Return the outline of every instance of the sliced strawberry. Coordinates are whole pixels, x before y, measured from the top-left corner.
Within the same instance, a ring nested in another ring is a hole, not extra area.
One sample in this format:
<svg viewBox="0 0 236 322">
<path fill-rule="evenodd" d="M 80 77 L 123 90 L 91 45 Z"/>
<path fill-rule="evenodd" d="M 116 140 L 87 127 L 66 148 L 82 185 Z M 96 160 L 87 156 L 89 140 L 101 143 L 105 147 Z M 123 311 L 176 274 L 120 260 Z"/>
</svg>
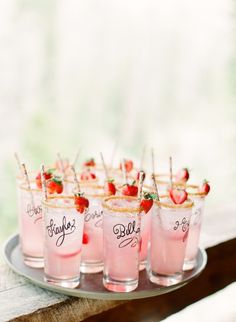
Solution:
<svg viewBox="0 0 236 322">
<path fill-rule="evenodd" d="M 50 194 L 54 194 L 56 190 L 56 185 L 55 181 L 51 180 L 49 180 L 46 185 L 48 193 Z"/>
<path fill-rule="evenodd" d="M 83 194 L 81 193 L 77 193 L 79 194 L 76 194 L 74 198 L 74 202 L 77 207 L 76 208 L 78 212 L 83 213 L 84 213 L 84 212 L 89 206 L 89 200 L 87 198 L 83 197 Z"/>
<path fill-rule="evenodd" d="M 180 204 L 184 203 L 187 199 L 188 195 L 186 191 L 183 189 L 170 189 L 169 194 L 170 197 L 172 201 L 176 204 Z"/>
<path fill-rule="evenodd" d="M 81 173 L 80 177 L 81 181 L 87 181 L 96 179 L 96 175 L 93 173 L 89 171 L 85 171 Z"/>
<path fill-rule="evenodd" d="M 146 176 L 145 172 L 142 170 L 140 170 L 139 172 L 138 170 L 136 177 L 136 178 L 138 182 L 140 177 L 140 172 L 142 171 L 144 174 L 144 179 L 142 180 L 145 180 L 145 176 Z"/>
<path fill-rule="evenodd" d="M 199 192 L 201 193 L 205 193 L 206 195 L 208 194 L 210 190 L 210 186 L 208 181 L 205 179 L 203 182 L 202 186 L 199 188 Z"/>
<path fill-rule="evenodd" d="M 189 172 L 188 168 L 183 168 L 180 170 L 179 171 L 176 176 L 176 182 L 183 182 L 183 183 L 188 181 L 189 177 Z"/>
<path fill-rule="evenodd" d="M 125 160 L 125 169 L 127 173 L 131 172 L 133 168 L 133 161 L 131 160 Z M 120 165 L 120 170 L 122 170 L 122 162 Z"/>
<path fill-rule="evenodd" d="M 104 190 L 105 194 L 110 195 L 115 195 L 116 193 L 116 188 L 114 183 L 112 182 L 115 180 L 109 180 L 105 182 L 104 186 Z"/>
<path fill-rule="evenodd" d="M 91 158 L 89 159 L 84 162 L 84 166 L 89 167 L 94 167 L 96 165 L 95 162 L 94 158 Z"/>
<path fill-rule="evenodd" d="M 89 240 L 88 234 L 84 233 L 83 234 L 82 243 L 84 244 L 88 244 Z"/>
<path fill-rule="evenodd" d="M 146 213 L 148 213 L 151 208 L 152 208 L 153 204 L 153 200 L 152 195 L 148 193 L 144 193 L 144 197 L 141 201 L 140 206 L 142 210 Z"/>
<path fill-rule="evenodd" d="M 122 190 L 122 194 L 126 196 L 137 196 L 138 192 L 138 188 L 134 183 L 136 182 L 131 183 L 133 184 L 128 184 L 128 183 L 123 186 Z"/>
<path fill-rule="evenodd" d="M 45 180 L 48 180 L 52 178 L 54 169 L 48 169 L 44 174 Z M 43 188 L 42 187 L 41 174 L 40 172 L 39 172 L 35 179 L 36 180 L 36 184 L 39 189 Z"/>
</svg>

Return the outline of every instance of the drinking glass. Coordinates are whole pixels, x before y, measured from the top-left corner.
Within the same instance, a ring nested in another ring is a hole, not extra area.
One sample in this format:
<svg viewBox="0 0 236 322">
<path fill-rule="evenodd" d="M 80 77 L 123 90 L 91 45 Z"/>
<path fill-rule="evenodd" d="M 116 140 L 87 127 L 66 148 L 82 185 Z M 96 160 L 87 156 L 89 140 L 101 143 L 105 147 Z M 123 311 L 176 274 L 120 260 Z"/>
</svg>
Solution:
<svg viewBox="0 0 236 322">
<path fill-rule="evenodd" d="M 56 285 L 73 288 L 79 285 L 80 281 L 80 263 L 82 247 L 82 239 L 84 223 L 84 214 L 77 211 L 73 196 L 50 196 L 47 200 L 42 202 L 43 208 L 44 234 L 45 235 L 44 242 L 44 249 L 45 265 L 44 269 L 45 275 L 45 281 Z"/>
<path fill-rule="evenodd" d="M 189 199 L 182 204 L 176 205 L 169 198 L 163 197 L 160 202 L 156 201 L 153 207 L 152 215 L 151 236 L 150 258 L 149 271 L 149 279 L 154 283 L 165 286 L 176 284 L 182 279 L 182 272 L 188 236 L 190 220 L 192 212 L 193 202 Z"/>
<path fill-rule="evenodd" d="M 105 199 L 103 203 L 104 215 L 103 221 L 104 241 L 104 262 L 103 281 L 104 287 L 111 291 L 122 292 L 129 292 L 137 288 L 139 276 L 139 264 L 140 242 L 141 212 L 138 199 L 134 197 L 118 196 L 112 196 Z"/>
<path fill-rule="evenodd" d="M 192 211 L 192 213 L 189 230 L 188 239 L 184 263 L 184 270 L 189 270 L 193 269 L 196 265 L 197 261 L 196 260 L 198 250 L 200 235 L 202 221 L 204 209 L 205 199 L 206 194 L 201 192 L 199 192 L 199 187 L 197 186 L 192 185 L 188 185 L 187 191 L 189 196 L 193 200 L 194 204 Z"/>
<path fill-rule="evenodd" d="M 18 218 L 20 234 L 20 243 L 24 259 L 24 263 L 29 266 L 38 268 L 43 267 L 44 263 L 43 258 L 43 237 L 42 214 L 42 208 L 41 206 L 42 194 L 41 190 L 37 188 L 35 183 L 31 181 L 31 188 L 29 189 L 26 184 L 22 183 L 22 180 L 19 180 L 20 183 L 18 187 Z"/>
</svg>

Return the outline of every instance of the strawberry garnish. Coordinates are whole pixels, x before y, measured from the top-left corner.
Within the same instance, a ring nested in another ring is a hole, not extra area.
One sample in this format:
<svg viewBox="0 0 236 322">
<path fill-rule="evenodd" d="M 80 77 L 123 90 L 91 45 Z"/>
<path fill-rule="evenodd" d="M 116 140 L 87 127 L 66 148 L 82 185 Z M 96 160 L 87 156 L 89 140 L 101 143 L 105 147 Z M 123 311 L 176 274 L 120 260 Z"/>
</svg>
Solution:
<svg viewBox="0 0 236 322">
<path fill-rule="evenodd" d="M 77 193 L 79 194 L 75 194 L 74 201 L 74 202 L 77 207 L 76 208 L 78 212 L 83 213 L 84 213 L 84 212 L 89 206 L 89 200 L 83 196 L 83 193 Z"/>
<path fill-rule="evenodd" d="M 82 243 L 84 244 L 88 244 L 89 240 L 88 234 L 84 233 L 83 234 Z"/>
<path fill-rule="evenodd" d="M 105 182 L 104 186 L 104 190 L 105 194 L 110 195 L 115 195 L 116 193 L 116 188 L 114 182 L 113 184 L 114 180 L 110 179 L 109 180 Z"/>
<path fill-rule="evenodd" d="M 183 189 L 170 189 L 169 194 L 170 197 L 172 201 L 176 204 L 180 204 L 184 203 L 187 199 L 188 195 L 186 191 Z"/>
<path fill-rule="evenodd" d="M 128 184 L 128 183 L 123 186 L 122 190 L 122 194 L 126 196 L 137 196 L 138 192 L 138 188 L 135 184 L 135 180 L 132 184 Z"/>
<path fill-rule="evenodd" d="M 142 210 L 146 213 L 148 213 L 151 208 L 152 208 L 153 202 L 153 198 L 151 194 L 146 192 L 147 193 L 144 193 L 143 199 L 141 201 L 140 206 Z"/>
<path fill-rule="evenodd" d="M 203 182 L 202 186 L 199 188 L 199 192 L 203 193 L 207 195 L 209 192 L 210 191 L 210 187 L 209 182 L 205 179 Z"/>
<path fill-rule="evenodd" d="M 54 169 L 49 169 L 45 172 L 44 173 L 45 180 L 48 180 L 52 178 Z M 36 180 L 36 184 L 39 189 L 43 189 L 42 188 L 41 173 L 39 172 L 35 179 Z"/>
<path fill-rule="evenodd" d="M 138 182 L 140 177 L 140 173 L 141 171 L 144 175 L 143 180 L 145 180 L 145 176 L 146 176 L 145 172 L 142 170 L 141 170 L 137 172 L 137 174 L 136 178 Z"/>
<path fill-rule="evenodd" d="M 87 181 L 96 179 L 96 175 L 93 173 L 89 171 L 85 171 L 81 173 L 80 177 L 81 181 Z"/>
<path fill-rule="evenodd" d="M 94 167 L 96 165 L 95 162 L 94 158 L 91 158 L 89 159 L 84 162 L 84 166 L 89 167 Z"/>
<path fill-rule="evenodd" d="M 125 160 L 124 164 L 126 172 L 128 173 L 132 171 L 133 167 L 133 161 L 131 160 Z M 122 170 L 122 162 L 120 165 L 120 170 Z"/>
<path fill-rule="evenodd" d="M 52 178 L 47 182 L 47 184 L 46 185 L 48 193 L 51 194 L 58 193 L 56 194 L 61 194 L 63 191 L 63 186 L 61 178 L 57 176 L 56 176 Z"/>
<path fill-rule="evenodd" d="M 188 168 L 183 168 L 180 170 L 179 171 L 176 176 L 176 182 L 182 182 L 184 183 L 188 181 L 189 177 L 189 172 Z"/>
</svg>

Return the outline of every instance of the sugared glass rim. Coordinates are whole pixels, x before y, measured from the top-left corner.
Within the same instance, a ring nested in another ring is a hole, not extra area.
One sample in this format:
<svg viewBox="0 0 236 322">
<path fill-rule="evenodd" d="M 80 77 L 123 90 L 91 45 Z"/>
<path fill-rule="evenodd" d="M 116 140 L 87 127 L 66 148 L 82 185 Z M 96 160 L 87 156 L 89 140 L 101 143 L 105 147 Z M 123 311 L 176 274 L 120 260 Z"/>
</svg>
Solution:
<svg viewBox="0 0 236 322">
<path fill-rule="evenodd" d="M 89 187 L 93 189 L 101 190 L 104 192 L 102 193 L 98 193 L 92 194 L 94 193 L 88 193 L 84 192 L 84 195 L 88 197 L 100 198 L 104 198 L 110 196 L 107 194 L 105 194 L 104 189 L 104 187 L 100 185 L 95 185 L 91 183 L 89 184 L 89 183 L 81 186 L 84 187 Z"/>
<path fill-rule="evenodd" d="M 137 197 L 127 196 L 111 196 L 106 198 L 105 198 L 102 203 L 102 206 L 107 209 L 114 212 L 127 213 L 141 213 L 142 210 L 141 207 L 123 207 L 111 206 L 107 203 L 111 200 L 123 200 L 138 201 L 138 199 Z"/>
<path fill-rule="evenodd" d="M 74 196 L 58 195 L 52 195 L 54 196 L 49 196 L 48 195 L 47 200 L 42 200 L 42 204 L 47 207 L 51 208 L 66 209 L 75 209 L 79 206 L 75 205 L 65 205 L 67 204 L 63 205 L 53 204 L 49 202 L 49 200 L 58 199 L 74 199 Z"/>
<path fill-rule="evenodd" d="M 94 183 L 94 184 L 98 183 L 99 179 L 97 178 L 93 178 L 95 179 L 84 180 L 78 179 L 79 183 L 85 185 L 83 184 L 87 185 L 85 184 L 90 184 Z M 73 184 L 74 182 L 75 181 L 65 178 L 64 182 L 66 183 L 70 183 Z M 73 177 L 73 174 L 68 174 L 67 177 Z M 78 173 L 76 173 L 80 175 L 82 173 L 80 172 Z"/>
<path fill-rule="evenodd" d="M 194 204 L 194 203 L 191 199 L 187 198 L 187 199 L 184 203 L 180 204 L 171 204 L 164 202 L 156 200 L 154 200 L 154 203 L 159 207 L 161 207 L 173 209 L 183 209 L 192 208 Z M 166 194 L 167 195 L 162 195 L 161 194 L 160 199 L 164 198 L 168 198 L 170 197 Z"/>
<path fill-rule="evenodd" d="M 189 195 L 194 197 L 194 196 L 203 198 L 208 194 L 205 192 L 199 192 L 201 191 L 193 192 L 188 192 L 187 188 L 188 190 L 188 188 L 195 189 L 199 189 L 199 185 L 190 184 L 186 184 L 185 187 L 186 191 L 188 194 Z"/>
<path fill-rule="evenodd" d="M 21 183 L 19 186 L 20 189 L 26 191 L 31 192 L 29 191 L 36 192 L 42 192 L 42 189 L 36 188 L 35 187 L 30 189 L 28 188 L 26 183 Z M 34 181 L 30 181 L 30 183 L 35 182 L 35 179 Z"/>
</svg>

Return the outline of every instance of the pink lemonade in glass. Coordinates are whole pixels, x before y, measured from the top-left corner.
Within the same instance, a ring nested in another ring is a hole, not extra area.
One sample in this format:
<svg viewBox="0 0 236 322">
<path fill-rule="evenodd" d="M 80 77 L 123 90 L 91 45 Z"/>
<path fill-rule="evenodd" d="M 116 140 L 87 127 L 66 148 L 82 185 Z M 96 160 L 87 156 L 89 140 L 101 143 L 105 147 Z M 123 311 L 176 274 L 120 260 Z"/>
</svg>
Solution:
<svg viewBox="0 0 236 322">
<path fill-rule="evenodd" d="M 73 288 L 79 285 L 80 281 L 80 264 L 82 248 L 82 239 L 84 223 L 84 214 L 77 211 L 76 207 L 74 204 L 74 197 L 65 196 L 48 197 L 47 201 L 43 201 L 44 231 L 45 236 L 44 245 L 44 249 L 45 265 L 44 269 L 45 275 L 45 281 L 57 285 Z"/>
<path fill-rule="evenodd" d="M 142 212 L 141 221 L 141 229 L 140 236 L 141 234 L 140 243 L 140 264 L 139 269 L 140 271 L 144 269 L 145 269 L 147 263 L 148 251 L 150 239 L 151 225 L 151 219 L 152 209 L 150 209 L 146 214 Z"/>
<path fill-rule="evenodd" d="M 104 262 L 103 281 L 104 287 L 111 291 L 122 292 L 129 292 L 133 290 L 138 286 L 139 270 L 140 233 L 141 219 L 140 209 L 138 200 L 134 197 L 118 196 L 113 196 L 105 199 L 103 203 L 104 215 L 103 221 L 104 241 Z"/>
<path fill-rule="evenodd" d="M 190 223 L 188 240 L 186 250 L 184 265 L 184 270 L 189 270 L 193 269 L 196 265 L 196 260 L 198 252 L 199 243 L 201 227 L 203 214 L 204 210 L 205 196 L 203 193 L 193 192 L 188 192 L 190 198 L 194 201 L 194 205 L 192 211 L 192 215 Z"/>
<path fill-rule="evenodd" d="M 155 202 L 152 213 L 151 243 L 150 254 L 150 261 L 149 274 L 151 282 L 161 285 L 166 286 L 175 284 L 181 280 L 182 276 L 182 270 L 185 256 L 185 252 L 188 238 L 189 226 L 193 202 L 189 200 L 185 201 L 183 204 L 177 205 L 173 204 L 169 199 L 165 198 L 160 202 Z"/>
<path fill-rule="evenodd" d="M 23 183 L 19 185 L 18 194 L 18 216 L 20 232 L 20 242 L 25 264 L 32 267 L 37 267 L 39 268 L 44 266 L 43 255 L 43 236 L 42 213 L 41 201 L 42 199 L 42 192 L 36 187 L 35 183 L 31 182 L 31 189 L 28 189 L 26 185 Z"/>
<path fill-rule="evenodd" d="M 102 199 L 107 196 L 104 194 L 104 190 L 102 186 L 88 185 L 83 185 L 81 189 L 85 192 L 85 196 L 89 201 L 89 208 L 88 208 L 84 218 L 84 227 L 83 242 L 82 253 L 81 268 L 81 272 L 86 273 L 95 273 L 103 271 L 103 231 L 102 224 L 103 218 Z"/>
</svg>

